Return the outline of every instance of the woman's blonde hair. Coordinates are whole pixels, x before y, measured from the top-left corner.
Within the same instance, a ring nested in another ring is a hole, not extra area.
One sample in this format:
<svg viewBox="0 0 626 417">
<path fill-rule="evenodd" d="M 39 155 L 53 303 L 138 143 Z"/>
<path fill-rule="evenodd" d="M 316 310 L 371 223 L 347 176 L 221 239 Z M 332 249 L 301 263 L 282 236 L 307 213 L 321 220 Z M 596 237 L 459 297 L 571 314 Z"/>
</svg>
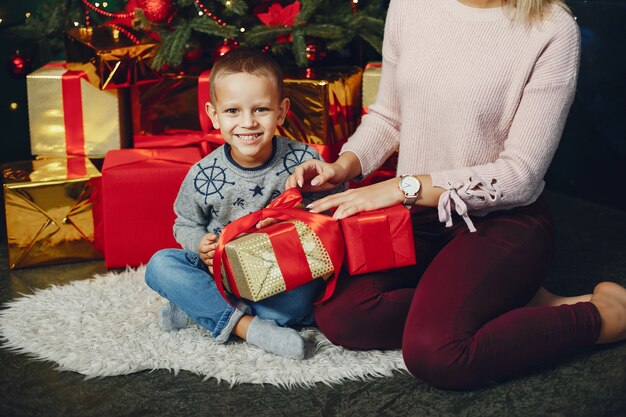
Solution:
<svg viewBox="0 0 626 417">
<path fill-rule="evenodd" d="M 563 0 L 503 0 L 507 7 L 511 9 L 517 19 L 528 22 L 542 21 L 552 4 L 557 5 L 565 9 L 568 13 L 572 14 L 570 9 Z"/>
</svg>

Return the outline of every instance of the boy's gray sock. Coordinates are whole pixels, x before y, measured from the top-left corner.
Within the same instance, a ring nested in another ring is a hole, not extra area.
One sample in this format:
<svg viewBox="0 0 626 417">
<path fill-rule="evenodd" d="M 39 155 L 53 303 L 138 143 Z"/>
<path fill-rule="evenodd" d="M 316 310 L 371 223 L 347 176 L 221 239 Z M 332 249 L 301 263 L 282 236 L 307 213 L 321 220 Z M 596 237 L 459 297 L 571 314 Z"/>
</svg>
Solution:
<svg viewBox="0 0 626 417">
<path fill-rule="evenodd" d="M 158 314 L 159 318 L 159 322 L 162 327 L 166 331 L 172 331 L 184 328 L 189 327 L 193 322 L 189 316 L 181 309 L 177 306 L 170 302 L 169 302 L 160 309 Z"/>
<path fill-rule="evenodd" d="M 293 329 L 279 326 L 272 320 L 265 320 L 255 316 L 249 324 L 246 337 L 248 343 L 256 346 L 268 352 L 284 357 L 303 360 L 305 351 L 304 341 L 297 331 Z"/>
</svg>

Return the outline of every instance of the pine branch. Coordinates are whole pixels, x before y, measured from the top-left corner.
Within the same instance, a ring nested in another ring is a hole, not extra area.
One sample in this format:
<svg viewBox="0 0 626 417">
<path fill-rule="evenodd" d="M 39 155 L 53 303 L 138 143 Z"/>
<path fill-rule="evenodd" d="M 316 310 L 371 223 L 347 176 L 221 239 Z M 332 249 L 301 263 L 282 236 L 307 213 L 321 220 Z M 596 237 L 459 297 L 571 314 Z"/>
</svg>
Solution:
<svg viewBox="0 0 626 417">
<path fill-rule="evenodd" d="M 207 34 L 213 36 L 225 38 L 235 37 L 239 32 L 236 27 L 228 25 L 224 26 L 218 24 L 211 19 L 204 16 L 198 16 L 191 19 L 189 24 L 190 28 L 195 31 Z"/>
<path fill-rule="evenodd" d="M 167 64 L 175 68 L 179 67 L 182 63 L 185 47 L 191 38 L 192 30 L 190 26 L 185 22 L 181 22 L 172 32 L 164 33 L 161 37 L 161 43 L 156 55 L 152 63 L 152 67 L 157 70 L 161 69 Z"/>
<path fill-rule="evenodd" d="M 237 15 L 242 16 L 248 11 L 248 7 L 246 1 L 242 0 L 219 0 L 224 6 L 225 14 L 233 14 Z"/>
<path fill-rule="evenodd" d="M 293 41 L 292 42 L 292 52 L 294 56 L 297 66 L 303 68 L 308 66 L 307 54 L 306 49 L 306 43 L 305 39 L 304 34 L 301 29 L 295 29 L 292 34 Z"/>
<path fill-rule="evenodd" d="M 194 4 L 194 0 L 176 0 L 176 5 L 182 8 L 190 6 Z"/>
<path fill-rule="evenodd" d="M 305 36 L 309 36 L 318 38 L 323 39 L 339 39 L 344 37 L 349 33 L 346 29 L 336 25 L 326 24 L 310 24 L 303 27 L 303 31 Z"/>
<path fill-rule="evenodd" d="M 301 9 L 294 22 L 294 26 L 300 26 L 306 24 L 317 10 L 320 6 L 324 0 L 301 0 Z"/>
<path fill-rule="evenodd" d="M 282 35 L 287 35 L 292 32 L 292 28 L 277 25 L 273 26 L 257 25 L 248 30 L 242 35 L 240 37 L 241 43 L 245 45 L 254 47 L 263 46 L 267 44 L 274 43 L 277 38 Z"/>
</svg>

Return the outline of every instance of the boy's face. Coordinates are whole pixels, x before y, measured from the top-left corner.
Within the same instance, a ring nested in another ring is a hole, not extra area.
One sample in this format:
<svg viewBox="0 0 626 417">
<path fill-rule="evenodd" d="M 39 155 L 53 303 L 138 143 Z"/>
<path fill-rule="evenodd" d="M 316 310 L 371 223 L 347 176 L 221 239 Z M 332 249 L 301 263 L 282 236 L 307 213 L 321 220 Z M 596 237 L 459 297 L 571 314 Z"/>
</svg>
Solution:
<svg viewBox="0 0 626 417">
<path fill-rule="evenodd" d="M 272 139 L 278 126 L 282 125 L 287 114 L 290 102 L 287 98 L 280 100 L 277 89 L 271 80 L 266 77 L 261 77 L 246 73 L 234 73 L 217 79 L 215 83 L 216 103 L 207 103 L 206 110 L 214 126 L 219 129 L 226 142 L 231 145 L 231 157 L 242 167 L 258 167 L 268 160 L 272 152 Z"/>
</svg>

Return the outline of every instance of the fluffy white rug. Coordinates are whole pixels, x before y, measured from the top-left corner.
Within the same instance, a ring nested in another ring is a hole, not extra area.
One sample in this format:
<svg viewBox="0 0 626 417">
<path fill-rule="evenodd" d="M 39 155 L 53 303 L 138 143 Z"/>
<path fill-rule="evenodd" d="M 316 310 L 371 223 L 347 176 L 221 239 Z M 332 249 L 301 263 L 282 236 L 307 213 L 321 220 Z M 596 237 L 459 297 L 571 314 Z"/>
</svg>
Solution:
<svg viewBox="0 0 626 417">
<path fill-rule="evenodd" d="M 400 351 L 351 351 L 332 345 L 317 329 L 307 328 L 300 331 L 307 343 L 307 354 L 305 360 L 299 361 L 278 357 L 239 341 L 233 341 L 223 345 L 216 344 L 207 333 L 197 326 L 174 332 L 163 332 L 157 323 L 156 312 L 164 300 L 147 287 L 143 280 L 145 268 L 138 268 L 119 273 L 110 273 L 60 286 L 52 287 L 9 301 L 0 312 L 0 336 L 4 346 L 39 359 L 57 362 L 59 370 L 75 371 L 91 378 L 127 374 L 144 370 L 167 369 L 177 372 L 182 369 L 232 384 L 243 383 L 271 384 L 284 387 L 309 386 L 319 382 L 329 384 L 348 379 L 363 379 L 374 377 L 391 376 L 394 370 L 406 372 Z"/>
</svg>

